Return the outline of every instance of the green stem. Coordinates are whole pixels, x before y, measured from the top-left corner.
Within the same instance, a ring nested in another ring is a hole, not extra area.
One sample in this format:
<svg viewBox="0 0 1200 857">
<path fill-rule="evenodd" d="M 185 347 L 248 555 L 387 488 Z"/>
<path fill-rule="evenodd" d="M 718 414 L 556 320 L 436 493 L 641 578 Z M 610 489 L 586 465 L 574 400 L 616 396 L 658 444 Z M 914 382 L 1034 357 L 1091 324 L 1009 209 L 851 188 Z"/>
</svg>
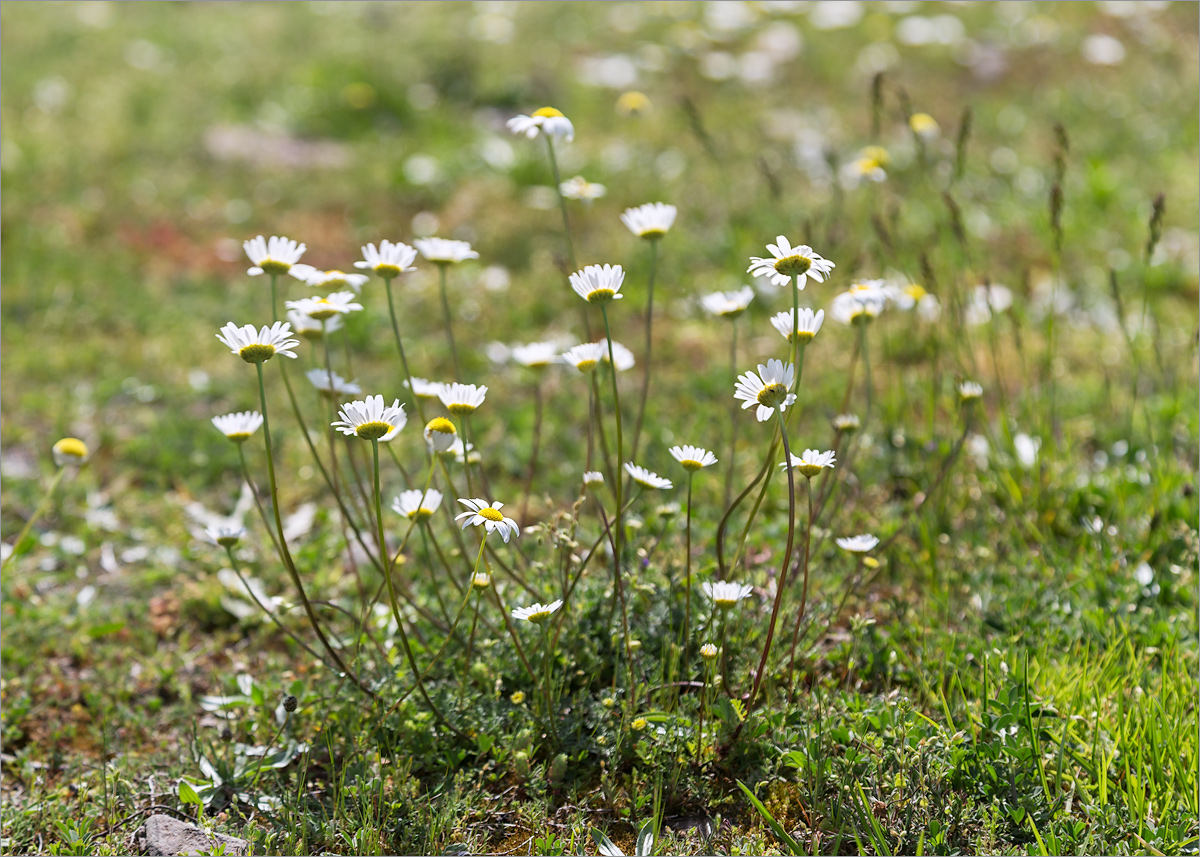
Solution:
<svg viewBox="0 0 1200 857">
<path fill-rule="evenodd" d="M 253 498 L 263 524 L 267 531 L 282 562 L 282 553 L 279 543 L 262 504 L 256 486 L 251 477 L 246 460 L 242 442 L 237 444 L 243 476 L 251 490 Z"/>
<path fill-rule="evenodd" d="M 578 270 L 570 229 L 566 200 L 561 191 L 561 180 L 554 147 L 551 135 L 543 135 L 546 141 L 553 177 L 555 190 L 558 195 L 569 262 L 572 271 Z"/>
<path fill-rule="evenodd" d="M 233 571 L 253 601 L 268 617 L 273 623 L 291 639 L 316 659 L 324 662 L 325 659 L 284 625 L 267 606 L 262 603 L 244 576 L 234 556 L 232 546 L 226 546 L 226 551 Z"/>
<path fill-rule="evenodd" d="M 688 477 L 687 503 L 685 537 L 685 615 L 683 629 L 683 668 L 685 675 L 691 675 L 688 668 L 689 662 L 691 598 L 691 527 L 692 505 L 692 487 L 694 471 L 689 470 Z"/>
<path fill-rule="evenodd" d="M 543 406 L 541 386 L 541 374 L 539 373 L 536 378 L 534 390 L 535 396 L 535 421 L 533 431 L 532 444 L 529 468 L 525 482 L 521 512 L 521 522 L 523 526 L 528 520 L 528 510 L 533 480 L 537 462 L 543 414 Z"/>
<path fill-rule="evenodd" d="M 446 330 L 452 356 L 456 381 L 461 383 L 462 379 L 457 351 L 452 329 L 452 318 L 446 290 L 446 271 L 447 265 L 443 263 L 438 263 L 439 274 L 440 296 L 445 318 Z"/>
<path fill-rule="evenodd" d="M 391 277 L 384 277 L 385 285 L 388 300 L 389 310 L 393 332 L 405 377 L 408 382 L 409 391 L 413 398 L 418 415 L 423 424 L 425 419 L 420 398 L 413 387 L 413 378 L 408 364 L 403 346 L 394 305 Z"/>
<path fill-rule="evenodd" d="M 55 476 L 40 500 L 33 513 L 20 532 L 17 538 L 12 544 L 13 549 L 2 565 L 7 565 L 17 554 L 19 546 L 26 537 L 35 522 L 39 519 L 65 473 L 66 467 L 59 467 Z"/>
<path fill-rule="evenodd" d="M 614 535 L 614 560 L 615 571 L 618 576 L 621 559 L 623 510 L 622 504 L 623 472 L 623 442 L 622 423 L 617 381 L 617 372 L 610 326 L 606 304 L 601 304 L 609 355 L 617 437 L 617 443 L 614 485 L 616 504 Z"/>
<path fill-rule="evenodd" d="M 273 317 L 273 321 L 279 321 L 279 316 L 277 304 L 277 274 L 271 272 L 270 276 L 272 300 Z"/>
<path fill-rule="evenodd" d="M 550 701 L 545 689 L 529 662 L 520 643 L 519 637 L 512 622 L 510 613 L 503 602 L 497 587 L 493 584 L 490 588 L 493 594 L 507 629 L 514 643 L 514 647 L 526 671 L 529 675 L 535 686 L 543 695 L 549 709 Z M 560 742 L 554 718 L 549 717 L 548 721 L 556 744 Z"/>
<path fill-rule="evenodd" d="M 799 631 L 805 614 L 809 576 L 809 564 L 812 528 L 814 521 L 814 512 L 811 477 L 807 477 L 806 482 L 808 509 L 808 519 L 805 534 L 805 540 L 803 554 L 803 580 L 800 604 L 798 610 L 791 643 L 789 657 L 788 679 L 789 689 L 789 704 L 793 698 L 794 688 L 793 679 L 795 664 L 795 653 L 799 636 Z"/>
<path fill-rule="evenodd" d="M 636 460 L 647 400 L 651 368 L 653 302 L 659 238 L 650 239 L 651 250 L 650 269 L 648 287 L 648 295 L 645 318 L 645 334 L 643 380 L 631 452 L 631 459 Z"/>
<path fill-rule="evenodd" d="M 792 274 L 793 315 L 792 322 L 792 361 L 793 365 L 799 366 L 800 343 L 799 336 L 795 334 L 798 327 L 799 317 L 798 312 L 799 308 L 798 295 L 799 297 L 798 275 Z M 797 371 L 792 392 L 798 395 L 801 372 Z"/>
<path fill-rule="evenodd" d="M 738 407 L 737 400 L 731 397 L 730 402 L 730 413 L 731 433 L 729 457 L 725 485 L 723 504 L 727 509 L 729 507 L 735 466 L 737 437 L 738 433 Z M 732 334 L 730 350 L 730 385 L 736 388 L 737 378 L 737 316 L 732 319 Z"/>
</svg>

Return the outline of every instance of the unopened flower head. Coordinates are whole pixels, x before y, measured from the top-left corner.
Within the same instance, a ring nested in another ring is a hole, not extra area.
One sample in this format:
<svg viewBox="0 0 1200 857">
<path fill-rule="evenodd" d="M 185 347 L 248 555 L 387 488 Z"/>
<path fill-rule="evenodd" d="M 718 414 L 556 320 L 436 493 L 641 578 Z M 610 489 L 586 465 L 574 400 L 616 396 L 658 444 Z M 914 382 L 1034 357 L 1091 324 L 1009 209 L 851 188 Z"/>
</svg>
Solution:
<svg viewBox="0 0 1200 857">
<path fill-rule="evenodd" d="M 931 140 L 937 137 L 940 132 L 940 127 L 938 123 L 930 114 L 922 112 L 912 114 L 909 118 L 909 125 L 912 131 L 918 136 L 926 140 Z"/>
<path fill-rule="evenodd" d="M 327 398 L 344 398 L 348 396 L 354 396 L 361 395 L 363 389 L 355 382 L 346 380 L 336 373 L 325 369 L 316 368 L 306 372 L 306 376 L 315 389 L 323 396 Z"/>
<path fill-rule="evenodd" d="M 712 452 L 692 445 L 673 446 L 668 451 L 685 469 L 691 472 L 716 464 L 718 460 Z"/>
<path fill-rule="evenodd" d="M 473 250 L 468 242 L 456 240 L 431 237 L 414 240 L 414 244 L 425 259 L 439 265 L 457 264 L 470 259 L 479 259 L 479 254 Z"/>
<path fill-rule="evenodd" d="M 637 732 L 645 730 L 648 725 L 648 720 L 643 717 L 638 717 L 633 720 L 630 725 L 631 730 Z"/>
<path fill-rule="evenodd" d="M 810 342 L 820 330 L 824 317 L 824 310 L 817 310 L 815 314 L 810 308 L 800 308 L 797 322 L 793 321 L 795 315 L 792 309 L 780 312 L 771 318 L 771 324 L 789 343 L 793 342 L 793 335 L 803 344 Z"/>
<path fill-rule="evenodd" d="M 564 198 L 591 202 L 606 195 L 607 189 L 603 184 L 589 182 L 582 176 L 578 175 L 560 184 L 559 189 Z"/>
<path fill-rule="evenodd" d="M 434 488 L 423 491 L 414 489 L 404 491 L 394 499 L 391 507 L 393 511 L 409 519 L 419 522 L 427 521 L 432 517 L 439 507 L 443 498 L 442 494 Z"/>
<path fill-rule="evenodd" d="M 246 531 L 244 527 L 236 526 L 215 526 L 206 528 L 205 534 L 212 542 L 223 547 L 235 547 L 244 536 Z"/>
<path fill-rule="evenodd" d="M 563 113 L 555 108 L 547 106 L 537 109 L 530 115 L 522 114 L 511 118 L 506 123 L 511 132 L 515 134 L 524 134 L 531 139 L 536 138 L 541 133 L 554 137 L 562 137 L 569 142 L 573 140 L 574 130 L 572 123 Z"/>
<path fill-rule="evenodd" d="M 297 263 L 306 249 L 306 245 L 284 237 L 273 236 L 269 240 L 260 235 L 243 243 L 243 247 L 253 266 L 246 272 L 253 277 L 263 274 L 276 275 L 289 273 L 293 265 Z"/>
<path fill-rule="evenodd" d="M 639 91 L 626 91 L 620 95 L 615 105 L 617 112 L 622 115 L 633 116 L 641 115 L 649 111 L 652 106 L 650 99 L 643 93 Z"/>
<path fill-rule="evenodd" d="M 758 364 L 758 373 L 748 372 L 739 376 L 735 389 L 735 399 L 744 401 L 743 410 L 757 406 L 756 416 L 759 422 L 769 420 L 776 410 L 782 411 L 795 402 L 796 396 L 788 391 L 794 381 L 794 366 L 772 358 L 766 364 Z"/>
<path fill-rule="evenodd" d="M 673 487 L 673 483 L 668 479 L 662 477 L 642 467 L 631 462 L 625 462 L 624 468 L 634 482 L 648 489 L 669 489 Z"/>
<path fill-rule="evenodd" d="M 733 606 L 739 601 L 749 596 L 754 589 L 749 585 L 723 581 L 721 582 L 705 582 L 703 586 L 704 592 L 713 602 L 716 607 L 728 608 Z"/>
<path fill-rule="evenodd" d="M 837 545 L 848 552 L 859 553 L 865 553 L 876 547 L 879 543 L 879 539 L 873 535 L 867 534 L 863 534 L 850 537 L 841 537 L 836 539 Z"/>
<path fill-rule="evenodd" d="M 407 418 L 403 405 L 396 399 L 391 406 L 386 406 L 382 395 L 373 395 L 365 399 L 344 403 L 341 407 L 338 420 L 333 422 L 332 426 L 340 430 L 344 435 L 385 442 L 392 440 L 406 424 Z"/>
<path fill-rule="evenodd" d="M 775 244 L 767 244 L 767 250 L 772 254 L 770 258 L 760 257 L 751 257 L 751 263 L 747 272 L 756 277 L 767 277 L 771 283 L 782 287 L 790 285 L 794 276 L 798 286 L 801 290 L 805 288 L 808 276 L 821 283 L 835 266 L 833 262 L 826 260 L 806 245 L 792 247 L 784 235 L 778 235 Z"/>
<path fill-rule="evenodd" d="M 409 387 L 416 397 L 431 399 L 437 399 L 445 385 L 440 382 L 433 382 L 423 378 L 413 376 L 411 386 L 407 380 L 402 382 L 405 387 Z"/>
<path fill-rule="evenodd" d="M 753 288 L 747 285 L 736 291 L 724 292 L 717 292 L 704 295 L 700 298 L 701 305 L 711 315 L 734 319 L 741 315 L 747 308 L 752 301 L 755 295 Z"/>
<path fill-rule="evenodd" d="M 561 599 L 547 604 L 535 603 L 523 608 L 514 608 L 511 612 L 512 618 L 539 624 L 543 623 L 552 615 L 560 609 L 563 603 Z"/>
<path fill-rule="evenodd" d="M 852 285 L 850 289 L 835 296 L 831 304 L 831 317 L 844 324 L 860 324 L 867 323 L 880 315 L 886 306 L 887 298 L 883 280 L 869 280 Z"/>
<path fill-rule="evenodd" d="M 981 398 L 983 394 L 983 389 L 981 385 L 972 381 L 964 381 L 958 385 L 958 392 L 960 400 L 964 403 L 968 403 L 973 402 Z"/>
<path fill-rule="evenodd" d="M 304 313 L 291 308 L 287 312 L 287 321 L 292 326 L 294 334 L 314 342 L 321 339 L 326 335 L 342 328 L 342 322 L 340 316 L 336 315 L 320 321 L 311 317 Z"/>
<path fill-rule="evenodd" d="M 451 449 L 457 439 L 457 429 L 451 421 L 444 417 L 436 417 L 428 422 L 424 430 L 424 436 L 429 448 L 436 452 L 445 452 Z"/>
<path fill-rule="evenodd" d="M 582 476 L 584 487 L 590 487 L 604 484 L 604 478 L 603 473 L 596 471 L 585 471 Z"/>
<path fill-rule="evenodd" d="M 885 148 L 878 146 L 867 146 L 862 149 L 857 158 L 849 165 L 855 176 L 875 182 L 883 182 L 886 178 L 886 168 L 890 162 L 890 156 Z"/>
<path fill-rule="evenodd" d="M 532 369 L 541 370 L 558 361 L 558 346 L 552 342 L 535 342 L 513 347 L 511 353 L 512 358 L 515 362 Z"/>
<path fill-rule="evenodd" d="M 624 272 L 621 265 L 587 265 L 583 270 L 570 274 L 569 280 L 573 288 L 579 296 L 590 303 L 605 304 L 613 300 L 622 298 L 620 291 L 624 278 Z"/>
<path fill-rule="evenodd" d="M 262 415 L 256 411 L 244 411 L 213 417 L 211 423 L 229 439 L 237 443 L 242 443 L 249 439 L 261 426 L 263 422 Z"/>
<path fill-rule="evenodd" d="M 484 526 L 486 533 L 499 532 L 505 543 L 509 541 L 510 536 L 520 536 L 520 531 L 516 522 L 510 518 L 505 517 L 499 510 L 503 507 L 503 503 L 496 501 L 489 504 L 483 499 L 467 499 L 459 498 L 458 502 L 469 510 L 456 516 L 455 521 L 463 521 L 461 528 L 465 529 L 469 526 Z"/>
<path fill-rule="evenodd" d="M 324 271 L 306 266 L 304 282 L 312 288 L 337 289 L 350 288 L 357 294 L 369 279 L 367 275 L 351 273 L 346 273 L 336 269 Z"/>
<path fill-rule="evenodd" d="M 471 581 L 471 585 L 473 589 L 481 590 L 489 587 L 491 583 L 491 575 L 485 572 L 477 572 L 473 574 Z"/>
<path fill-rule="evenodd" d="M 632 351 L 625 346 L 618 342 L 612 341 L 612 356 L 616 363 L 616 369 L 619 371 L 626 371 L 635 365 L 635 359 Z M 601 361 L 607 363 L 609 360 L 608 342 L 599 342 L 598 345 L 602 348 Z"/>
<path fill-rule="evenodd" d="M 832 468 L 836 465 L 835 451 L 829 451 L 823 452 L 807 448 L 802 455 L 798 456 L 793 453 L 790 457 L 792 467 L 796 468 L 806 477 L 810 479 L 818 474 L 825 468 Z M 781 461 L 780 466 L 786 469 L 787 463 Z"/>
<path fill-rule="evenodd" d="M 444 406 L 453 414 L 460 416 L 468 415 L 474 412 L 484 401 L 488 390 L 488 386 L 479 386 L 455 382 L 443 386 L 437 395 Z"/>
<path fill-rule="evenodd" d="M 659 202 L 644 204 L 634 208 L 626 209 L 621 216 L 622 221 L 631 233 L 638 237 L 651 240 L 660 238 L 668 232 L 673 225 L 677 215 L 677 208 L 673 205 Z"/>
<path fill-rule="evenodd" d="M 719 650 L 717 646 L 711 643 L 706 643 L 700 647 L 700 653 L 703 658 L 708 661 L 714 660 L 719 654 Z"/>
<path fill-rule="evenodd" d="M 239 327 L 232 322 L 227 323 L 217 335 L 218 339 L 244 360 L 250 363 L 262 363 L 279 353 L 294 359 L 298 356 L 292 350 L 299 344 L 299 340 L 291 339 L 292 331 L 289 323 L 277 321 L 270 327 L 263 326 L 259 331 L 249 324 Z"/>
<path fill-rule="evenodd" d="M 418 254 L 413 247 L 401 242 L 394 243 L 385 239 L 381 241 L 378 249 L 373 242 L 360 248 L 364 259 L 354 263 L 356 268 L 374 271 L 376 275 L 389 280 L 401 274 L 415 269 L 412 264 Z"/>
<path fill-rule="evenodd" d="M 524 692 L 519 690 L 510 695 L 510 701 L 515 705 L 519 705 L 523 703 L 526 697 Z"/>
<path fill-rule="evenodd" d="M 832 424 L 836 431 L 841 432 L 852 432 L 856 431 L 860 428 L 861 424 L 859 417 L 855 414 L 849 413 L 844 413 L 834 417 Z"/>
<path fill-rule="evenodd" d="M 598 343 L 586 343 L 575 346 L 562 354 L 561 359 L 566 363 L 573 366 L 581 372 L 589 372 L 595 369 L 603 358 L 607 356 L 607 350 L 605 346 Z"/>
<path fill-rule="evenodd" d="M 363 309 L 362 305 L 354 300 L 356 296 L 352 290 L 332 293 L 324 297 L 309 297 L 285 302 L 287 308 L 304 314 L 317 321 L 323 321 L 338 315 L 345 314 Z"/>
<path fill-rule="evenodd" d="M 86 463 L 90 455 L 88 447 L 82 440 L 72 437 L 66 437 L 57 441 L 52 448 L 52 456 L 57 467 L 63 467 L 67 465 L 81 466 Z"/>
</svg>

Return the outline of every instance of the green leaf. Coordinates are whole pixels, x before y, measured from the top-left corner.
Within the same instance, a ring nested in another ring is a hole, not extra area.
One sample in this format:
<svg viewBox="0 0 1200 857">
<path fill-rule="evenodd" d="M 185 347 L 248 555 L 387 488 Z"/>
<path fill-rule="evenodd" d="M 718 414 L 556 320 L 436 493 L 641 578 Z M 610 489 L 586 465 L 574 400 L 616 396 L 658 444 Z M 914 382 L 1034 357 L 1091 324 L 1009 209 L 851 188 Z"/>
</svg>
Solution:
<svg viewBox="0 0 1200 857">
<path fill-rule="evenodd" d="M 737 784 L 745 794 L 755 808 L 760 814 L 774 833 L 793 855 L 801 855 L 805 853 L 798 841 L 794 839 L 772 815 L 765 806 L 744 783 L 737 779 Z"/>
<path fill-rule="evenodd" d="M 593 827 L 590 831 L 591 836 L 596 845 L 600 855 L 604 857 L 625 857 L 624 853 L 607 837 L 607 835 L 598 829 Z"/>
<path fill-rule="evenodd" d="M 652 818 L 644 824 L 639 832 L 636 845 L 636 853 L 637 857 L 648 857 L 652 852 L 655 840 L 654 829 L 654 819 Z"/>
<path fill-rule="evenodd" d="M 197 793 L 189 783 L 181 779 L 178 788 L 179 799 L 184 805 L 193 804 L 199 806 L 203 806 L 203 802 Z"/>
</svg>

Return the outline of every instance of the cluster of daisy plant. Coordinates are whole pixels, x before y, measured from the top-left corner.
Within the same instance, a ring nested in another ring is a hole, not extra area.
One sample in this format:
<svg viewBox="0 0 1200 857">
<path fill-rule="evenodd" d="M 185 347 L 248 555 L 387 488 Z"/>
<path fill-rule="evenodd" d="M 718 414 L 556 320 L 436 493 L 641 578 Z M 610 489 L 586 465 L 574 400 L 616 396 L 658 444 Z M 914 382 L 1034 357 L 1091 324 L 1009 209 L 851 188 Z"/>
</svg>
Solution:
<svg viewBox="0 0 1200 857">
<path fill-rule="evenodd" d="M 341 270 L 304 264 L 306 245 L 282 236 L 245 241 L 251 277 L 266 277 L 271 295 L 254 298 L 253 323 L 226 323 L 216 338 L 255 371 L 245 381 L 258 409 L 213 416 L 212 424 L 237 450 L 239 473 L 255 497 L 259 527 L 230 526 L 209 532 L 261 611 L 338 681 L 355 688 L 384 716 L 403 704 L 421 706 L 442 741 L 468 740 L 475 728 L 472 700 L 489 692 L 536 720 L 553 746 L 582 696 L 594 695 L 614 720 L 606 734 L 644 734 L 650 710 L 672 709 L 694 728 L 690 751 L 699 762 L 729 752 L 764 700 L 794 695 L 807 644 L 837 616 L 835 592 L 861 586 L 904 523 L 859 507 L 855 461 L 872 447 L 871 324 L 890 306 L 936 318 L 937 299 L 912 283 L 869 278 L 837 284 L 839 267 L 812 248 L 779 235 L 741 271 L 757 281 L 732 291 L 691 295 L 721 346 L 703 371 L 728 381 L 722 400 L 703 403 L 704 417 L 669 425 L 650 421 L 647 405 L 676 393 L 655 375 L 655 298 L 660 266 L 670 261 L 671 233 L 690 224 L 674 205 L 655 201 L 623 211 L 627 257 L 578 266 L 567 201 L 599 199 L 605 187 L 557 174 L 560 151 L 574 140 L 575 126 L 560 110 L 545 106 L 507 122 L 513 134 L 544 141 L 548 176 L 559 191 L 564 269 L 547 286 L 575 329 L 569 336 L 546 330 L 494 352 L 513 368 L 490 378 L 472 374 L 483 363 L 456 338 L 452 286 L 470 278 L 481 255 L 467 241 L 438 237 L 368 242 Z M 345 559 L 346 582 L 334 585 L 317 552 L 298 551 L 285 523 L 297 485 L 281 464 L 281 440 L 309 459 Z M 238 549 L 255 531 L 287 597 L 260 597 L 244 579 Z M 488 394 L 517 378 L 534 404 L 533 425 L 505 426 Z M 405 280 L 421 267 L 437 273 L 441 319 L 412 313 Z M 388 335 L 386 368 L 354 354 L 346 333 L 352 323 Z M 826 402 L 802 383 L 806 367 L 843 379 L 841 394 Z M 545 413 L 573 459 L 539 461 Z M 982 387 L 960 377 L 957 388 L 965 434 Z M 498 675 L 477 668 L 481 652 L 500 650 L 511 668 Z M 711 707 L 723 697 L 736 701 L 738 717 L 713 717 Z M 941 464 L 934 492 L 962 447 L 961 439 Z M 815 588 L 822 588 L 822 612 L 809 615 Z M 62 460 L 87 458 L 66 440 Z M 626 288 L 630 271 L 646 271 L 636 289 Z M 503 453 L 486 439 L 511 438 Z M 848 330 L 827 334 L 826 317 Z M 890 535 L 856 532 L 877 525 Z"/>
</svg>

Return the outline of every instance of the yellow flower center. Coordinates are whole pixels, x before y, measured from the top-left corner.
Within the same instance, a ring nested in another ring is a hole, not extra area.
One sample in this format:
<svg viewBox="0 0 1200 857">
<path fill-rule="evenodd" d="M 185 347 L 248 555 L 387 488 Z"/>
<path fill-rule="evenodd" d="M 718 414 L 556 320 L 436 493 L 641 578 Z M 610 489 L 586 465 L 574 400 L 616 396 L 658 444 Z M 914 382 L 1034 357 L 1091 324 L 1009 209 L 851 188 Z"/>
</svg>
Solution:
<svg viewBox="0 0 1200 857">
<path fill-rule="evenodd" d="M 702 468 L 703 464 L 699 461 L 692 459 L 685 459 L 680 462 L 685 469 L 689 471 L 696 471 Z"/>
<path fill-rule="evenodd" d="M 642 731 L 647 727 L 648 721 L 644 718 L 638 717 L 631 724 L 632 731 Z"/>
<path fill-rule="evenodd" d="M 583 372 L 588 372 L 594 369 L 598 364 L 599 360 L 585 359 L 578 362 L 576 365 L 579 370 Z"/>
<path fill-rule="evenodd" d="M 650 240 L 659 239 L 665 235 L 666 231 L 660 228 L 652 228 L 641 231 L 639 237 Z"/>
<path fill-rule="evenodd" d="M 84 442 L 77 438 L 67 437 L 56 442 L 53 447 L 53 452 L 60 456 L 82 459 L 87 457 L 89 453 L 88 448 Z"/>
<path fill-rule="evenodd" d="M 806 273 L 812 266 L 812 260 L 807 257 L 796 254 L 778 259 L 774 264 L 775 270 L 779 273 L 788 276 L 798 276 Z"/>
<path fill-rule="evenodd" d="M 547 106 L 538 109 L 532 113 L 532 117 L 539 118 L 556 118 L 565 116 L 562 112 L 552 107 Z"/>
<path fill-rule="evenodd" d="M 490 507 L 486 507 L 479 510 L 478 514 L 487 520 L 494 522 L 502 522 L 504 518 L 503 514 L 499 511 Z"/>
<path fill-rule="evenodd" d="M 648 110 L 651 106 L 650 100 L 644 93 L 637 91 L 629 91 L 622 94 L 619 98 L 616 105 L 618 112 L 627 115 L 635 115 L 640 114 Z"/>
<path fill-rule="evenodd" d="M 777 407 L 785 401 L 787 394 L 787 390 L 786 386 L 780 383 L 773 383 L 765 386 L 759 393 L 756 400 L 761 404 L 767 407 L 773 408 Z"/>
<path fill-rule="evenodd" d="M 327 288 L 335 288 L 348 285 L 345 273 L 339 270 L 331 270 L 325 272 L 326 279 L 322 285 Z"/>
<path fill-rule="evenodd" d="M 273 259 L 268 257 L 259 263 L 259 267 L 266 273 L 276 275 L 286 274 L 292 266 L 288 263 Z"/>
<path fill-rule="evenodd" d="M 412 511 L 408 515 L 409 519 L 421 523 L 429 520 L 434 514 L 433 510 L 422 507 Z"/>
<path fill-rule="evenodd" d="M 812 331 L 800 330 L 796 330 L 793 335 L 788 337 L 788 341 L 792 342 L 793 338 L 803 344 L 806 344 L 810 342 L 814 339 L 816 334 Z"/>
<path fill-rule="evenodd" d="M 614 289 L 602 288 L 591 290 L 586 297 L 589 303 L 601 304 L 610 302 L 614 299 L 615 293 Z"/>
<path fill-rule="evenodd" d="M 868 160 L 879 166 L 886 166 L 890 161 L 890 156 L 885 148 L 878 146 L 868 146 L 862 150 L 861 156 L 864 160 Z"/>
<path fill-rule="evenodd" d="M 262 363 L 274 356 L 276 352 L 275 346 L 268 344 L 259 344 L 255 343 L 242 347 L 239 351 L 239 355 L 245 361 L 249 363 Z"/>
<path fill-rule="evenodd" d="M 325 298 L 317 298 L 316 301 L 322 307 L 308 313 L 310 317 L 315 320 L 322 321 L 329 318 L 338 313 L 338 309 Z"/>
<path fill-rule="evenodd" d="M 236 443 L 242 443 L 249 439 L 252 435 L 248 432 L 240 431 L 226 434 L 227 438 Z"/>
<path fill-rule="evenodd" d="M 906 286 L 904 289 L 905 294 L 918 301 L 927 295 L 927 292 L 921 285 L 913 283 Z"/>
<path fill-rule="evenodd" d="M 797 469 L 806 477 L 811 479 L 811 478 L 819 473 L 823 469 L 821 465 L 804 462 L 797 466 Z"/>
<path fill-rule="evenodd" d="M 382 278 L 389 280 L 398 276 L 401 272 L 400 267 L 392 264 L 380 263 L 374 267 L 374 272 Z"/>
<path fill-rule="evenodd" d="M 455 402 L 447 405 L 447 409 L 453 414 L 458 415 L 470 415 L 476 408 L 474 405 L 463 402 Z"/>
<path fill-rule="evenodd" d="M 457 434 L 456 429 L 453 423 L 446 418 L 442 417 L 437 417 L 428 422 L 426 429 L 428 431 L 446 434 Z"/>
<path fill-rule="evenodd" d="M 726 608 L 734 606 L 737 602 L 737 598 L 720 597 L 722 598 L 714 598 L 714 604 L 719 607 Z"/>
<path fill-rule="evenodd" d="M 356 433 L 358 437 L 370 440 L 378 440 L 393 430 L 394 426 L 384 421 L 373 421 L 359 425 L 356 429 Z"/>
</svg>

